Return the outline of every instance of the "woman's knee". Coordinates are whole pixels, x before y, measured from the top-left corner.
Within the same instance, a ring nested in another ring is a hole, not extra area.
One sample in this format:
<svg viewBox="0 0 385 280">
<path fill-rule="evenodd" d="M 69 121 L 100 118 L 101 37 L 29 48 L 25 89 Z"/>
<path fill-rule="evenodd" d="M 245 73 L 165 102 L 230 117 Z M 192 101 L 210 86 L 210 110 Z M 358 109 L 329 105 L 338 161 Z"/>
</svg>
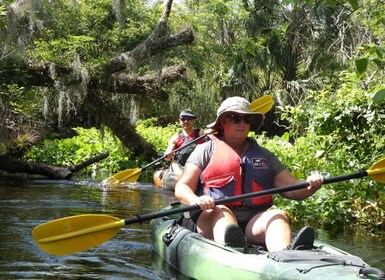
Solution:
<svg viewBox="0 0 385 280">
<path fill-rule="evenodd" d="M 289 219 L 289 215 L 286 211 L 279 209 L 276 209 L 269 211 L 272 217 L 276 217 L 281 218 L 285 220 L 289 220 L 290 218 Z"/>
<path fill-rule="evenodd" d="M 275 210 L 269 210 L 263 213 L 259 216 L 257 221 L 253 221 L 259 223 L 261 228 L 262 227 L 265 231 L 272 223 L 276 224 L 276 222 L 287 224 L 289 224 L 290 220 L 288 213 L 286 211 L 278 209 L 273 209 Z"/>
<path fill-rule="evenodd" d="M 227 207 L 223 206 L 218 206 L 213 209 L 203 211 L 198 219 L 197 224 L 198 233 L 199 233 L 208 238 L 213 239 L 213 228 L 219 225 L 221 227 L 222 225 L 224 229 L 227 224 L 237 223 L 236 217 L 234 215 Z"/>
</svg>

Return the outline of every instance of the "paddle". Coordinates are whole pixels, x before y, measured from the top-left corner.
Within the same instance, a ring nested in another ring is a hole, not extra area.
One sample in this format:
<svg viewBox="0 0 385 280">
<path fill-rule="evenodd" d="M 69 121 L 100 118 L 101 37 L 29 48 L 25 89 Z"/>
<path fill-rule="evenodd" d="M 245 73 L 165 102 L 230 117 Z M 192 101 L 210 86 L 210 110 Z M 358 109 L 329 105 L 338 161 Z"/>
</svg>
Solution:
<svg viewBox="0 0 385 280">
<path fill-rule="evenodd" d="M 141 168 L 126 169 L 104 180 L 104 183 L 111 185 L 118 184 L 123 181 L 133 182 L 137 181 L 141 174 L 143 170 L 166 158 L 166 154 Z M 254 112 L 259 112 L 264 114 L 271 110 L 274 103 L 273 99 L 271 95 L 266 95 L 254 101 L 250 104 L 250 110 Z M 207 133 L 197 138 L 185 145 L 180 147 L 172 152 L 176 153 L 182 149 L 183 149 L 205 137 L 209 134 Z"/>
<path fill-rule="evenodd" d="M 143 170 L 155 164 L 156 163 L 161 161 L 167 157 L 167 155 L 163 155 L 163 156 L 149 163 L 143 167 L 141 168 L 136 168 L 124 170 L 110 177 L 105 180 L 106 183 L 111 185 L 118 184 L 123 181 L 134 182 L 139 178 Z M 205 133 L 185 145 L 178 148 L 173 151 L 175 153 L 181 150 L 206 137 L 210 133 Z M 214 131 L 210 132 L 213 133 Z"/>
<path fill-rule="evenodd" d="M 271 110 L 273 105 L 274 105 L 273 97 L 270 95 L 266 95 L 262 97 L 261 97 L 254 101 L 250 104 L 250 110 L 253 112 L 259 112 L 263 114 L 265 114 Z"/>
<path fill-rule="evenodd" d="M 62 255 L 80 252 L 99 245 L 105 242 L 114 236 L 119 230 L 123 226 L 135 223 L 142 222 L 171 215 L 199 209 L 199 205 L 191 205 L 163 211 L 157 213 L 138 215 L 131 218 L 121 219 L 107 215 L 97 214 L 89 214 L 72 216 L 52 221 L 42 224 L 34 228 L 32 233 L 35 240 L 40 248 L 47 253 L 55 255 Z M 363 170 L 355 173 L 334 177 L 324 179 L 324 184 L 326 184 L 368 176 L 377 182 L 385 183 L 385 158 L 375 163 L 374 163 L 370 169 L 366 171 Z M 303 182 L 298 184 L 246 194 L 216 200 L 216 205 L 226 204 L 232 202 L 281 193 L 308 187 L 308 182 Z"/>
</svg>

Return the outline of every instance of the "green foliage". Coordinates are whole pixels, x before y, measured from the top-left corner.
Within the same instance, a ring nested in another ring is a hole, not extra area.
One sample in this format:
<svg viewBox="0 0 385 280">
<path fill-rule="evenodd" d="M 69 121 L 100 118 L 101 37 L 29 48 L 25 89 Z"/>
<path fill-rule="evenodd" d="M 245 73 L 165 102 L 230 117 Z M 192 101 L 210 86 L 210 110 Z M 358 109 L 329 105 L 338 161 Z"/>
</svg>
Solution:
<svg viewBox="0 0 385 280">
<path fill-rule="evenodd" d="M 131 159 L 129 150 L 121 145 L 120 141 L 116 140 L 110 132 L 106 130 L 102 133 L 96 129 L 92 129 L 76 128 L 75 130 L 78 135 L 71 138 L 59 140 L 45 140 L 43 144 L 34 147 L 23 157 L 27 160 L 58 166 L 70 166 L 78 164 L 101 153 L 109 152 L 109 157 L 90 166 L 83 171 L 79 176 L 90 176 L 92 171 L 97 172 L 98 176 L 108 176 L 112 173 L 118 172 L 125 169 L 129 165 L 137 165 L 137 159 Z"/>
<path fill-rule="evenodd" d="M 26 160 L 58 166 L 69 166 L 78 164 L 101 153 L 108 152 L 109 157 L 90 166 L 82 171 L 78 176 L 83 176 L 87 177 L 96 172 L 98 178 L 102 179 L 112 174 L 128 168 L 134 168 L 143 166 L 147 163 L 141 158 L 134 158 L 129 150 L 122 145 L 119 140 L 113 137 L 109 130 L 99 131 L 94 128 L 90 129 L 76 128 L 77 136 L 65 139 L 45 140 L 43 144 L 31 148 L 24 158 Z M 159 152 L 163 152 L 166 149 L 169 138 L 181 129 L 174 123 L 162 128 L 155 126 L 157 118 L 152 118 L 145 120 L 139 121 L 136 128 L 139 134 L 146 140 L 154 145 Z"/>
<path fill-rule="evenodd" d="M 110 59 L 119 52 L 130 50 L 135 47 L 150 33 L 157 22 L 155 14 L 160 12 L 156 9 L 148 9 L 142 5 L 141 1 L 133 1 L 125 2 L 127 6 L 119 6 L 117 2 L 108 0 L 96 1 L 71 1 L 60 0 L 56 1 L 38 1 L 35 5 L 35 17 L 40 20 L 44 20 L 44 36 L 37 36 L 27 51 L 28 56 L 35 61 L 38 61 L 46 63 L 53 62 L 63 65 L 67 65 L 80 58 L 81 63 L 88 63 L 90 67 L 95 67 L 97 64 Z"/>
<path fill-rule="evenodd" d="M 369 59 L 366 57 L 362 57 L 364 58 L 359 58 L 355 59 L 356 71 L 357 77 L 360 78 L 363 76 L 366 71 L 368 67 Z"/>
<path fill-rule="evenodd" d="M 151 119 L 142 120 L 137 122 L 136 129 L 137 131 L 145 140 L 153 145 L 157 151 L 162 152 L 166 150 L 168 142 L 171 137 L 172 136 L 177 133 L 181 130 L 180 126 L 176 124 L 170 124 L 165 127 L 156 127 L 157 118 L 149 118 Z"/>
<path fill-rule="evenodd" d="M 0 6 L 0 35 L 4 29 L 5 31 L 8 25 L 6 19 L 7 14 L 5 6 L 1 5 Z"/>
<path fill-rule="evenodd" d="M 358 225 L 373 228 L 383 229 L 385 225 L 382 219 L 382 215 L 385 210 L 384 190 L 381 184 L 377 183 L 370 179 L 363 179 L 362 181 L 358 180 L 345 181 L 323 186 L 322 189 L 312 196 L 303 201 L 294 201 L 285 199 L 278 195 L 275 196 L 275 206 L 283 208 L 291 214 L 291 218 L 294 223 L 299 222 L 303 224 L 344 225 Z M 280 137 L 276 137 L 269 139 L 262 136 L 256 137 L 257 141 L 263 146 L 273 151 L 295 176 L 305 180 L 312 170 L 317 170 L 326 177 L 332 177 L 357 172 L 362 169 L 369 169 L 371 164 L 375 161 L 361 162 L 353 161 L 352 155 L 340 149 L 333 148 L 333 152 L 329 151 L 325 148 L 333 147 L 334 138 L 331 136 L 317 136 L 313 133 L 309 133 L 304 137 L 297 138 L 294 144 L 290 142 L 288 133 Z M 333 153 L 333 157 L 327 154 Z"/>
<path fill-rule="evenodd" d="M 34 129 L 35 125 L 42 126 L 42 120 L 38 117 L 41 117 L 40 112 L 42 97 L 39 92 L 32 89 L 27 89 L 14 84 L 8 84 L 2 88 L 0 87 L 0 151 L 0 155 L 8 154 L 10 150 L 15 154 L 22 154 L 27 147 L 37 142 L 40 138 L 38 134 Z"/>
<path fill-rule="evenodd" d="M 385 119 L 385 108 L 372 103 L 374 94 L 362 87 L 361 80 L 357 79 L 354 71 L 349 73 L 344 71 L 340 75 L 341 85 L 336 91 L 329 91 L 326 87 L 323 91 L 313 92 L 300 106 L 280 108 L 284 111 L 282 116 L 288 120 L 290 132 L 281 139 L 273 139 L 273 141 L 280 144 L 279 149 L 270 143 L 271 147 L 299 178 L 305 178 L 311 169 L 317 169 L 327 176 L 335 176 L 370 168 L 371 164 L 383 158 L 385 153 L 385 128 L 382 124 Z M 370 226 L 374 226 L 380 229 L 385 227 L 385 224 L 381 217 L 384 211 L 384 190 L 381 184 L 369 179 L 335 183 L 330 186 L 326 186 L 314 196 L 301 203 L 279 200 L 290 209 L 296 219 L 312 219 L 316 222 L 327 224 L 348 224 Z M 373 92 L 377 91 L 376 85 L 373 83 Z M 301 173 L 296 167 L 301 166 Z M 289 138 L 293 144 L 288 144 Z"/>
<path fill-rule="evenodd" d="M 30 56 L 39 61 L 47 63 L 52 62 L 64 65 L 68 64 L 74 61 L 75 57 L 80 54 L 82 60 L 88 59 L 87 55 L 89 55 L 89 49 L 94 45 L 94 40 L 92 37 L 84 36 L 69 36 L 67 39 L 63 38 L 47 41 L 42 39 L 35 41 L 35 47 Z"/>
<path fill-rule="evenodd" d="M 385 102 L 385 89 L 380 89 L 380 90 L 376 92 L 373 98 L 373 102 L 377 105 L 380 105 Z"/>
<path fill-rule="evenodd" d="M 33 116 L 39 112 L 39 105 L 41 105 L 38 101 L 41 97 L 38 92 L 33 90 L 29 90 L 14 84 L 11 84 L 4 86 L 4 90 L 0 90 L 0 99 L 4 106 L 12 117 L 16 117 L 20 121 L 26 121 Z"/>
</svg>

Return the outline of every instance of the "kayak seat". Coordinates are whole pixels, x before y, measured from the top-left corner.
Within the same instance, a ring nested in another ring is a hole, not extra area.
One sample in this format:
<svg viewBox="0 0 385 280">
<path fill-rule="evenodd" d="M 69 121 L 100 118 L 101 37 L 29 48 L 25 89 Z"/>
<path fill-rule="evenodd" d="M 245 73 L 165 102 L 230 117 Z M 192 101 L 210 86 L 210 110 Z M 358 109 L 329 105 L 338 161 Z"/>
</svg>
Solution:
<svg viewBox="0 0 385 280">
<path fill-rule="evenodd" d="M 288 244 L 287 250 L 304 250 L 311 249 L 314 247 L 313 245 L 315 237 L 314 229 L 312 227 L 306 226 L 300 230 L 289 245 Z"/>
</svg>

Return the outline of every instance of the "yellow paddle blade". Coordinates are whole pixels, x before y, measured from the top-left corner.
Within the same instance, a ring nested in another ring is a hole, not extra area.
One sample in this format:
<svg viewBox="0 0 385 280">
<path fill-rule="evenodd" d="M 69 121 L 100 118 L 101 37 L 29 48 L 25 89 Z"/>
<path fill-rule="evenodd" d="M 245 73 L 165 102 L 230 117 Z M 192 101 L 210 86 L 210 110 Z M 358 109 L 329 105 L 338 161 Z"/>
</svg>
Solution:
<svg viewBox="0 0 385 280">
<path fill-rule="evenodd" d="M 53 255 L 61 255 L 70 254 L 86 250 L 102 244 L 111 238 L 125 225 L 124 220 L 119 219 L 111 216 L 98 214 L 86 214 L 84 215 L 80 215 L 67 217 L 42 224 L 34 228 L 32 234 L 34 239 L 42 250 Z"/>
<path fill-rule="evenodd" d="M 143 171 L 139 168 L 136 168 L 132 169 L 128 169 L 120 172 L 108 178 L 107 178 L 105 182 L 110 185 L 115 185 L 120 183 L 123 181 L 133 182 L 137 181 L 141 174 L 141 171 Z"/>
<path fill-rule="evenodd" d="M 250 110 L 254 112 L 258 112 L 264 114 L 265 114 L 271 110 L 274 104 L 273 97 L 270 95 L 266 95 L 254 101 L 250 104 Z"/>
<path fill-rule="evenodd" d="M 385 158 L 373 164 L 369 170 L 367 170 L 368 176 L 374 180 L 383 183 L 385 183 Z"/>
</svg>

